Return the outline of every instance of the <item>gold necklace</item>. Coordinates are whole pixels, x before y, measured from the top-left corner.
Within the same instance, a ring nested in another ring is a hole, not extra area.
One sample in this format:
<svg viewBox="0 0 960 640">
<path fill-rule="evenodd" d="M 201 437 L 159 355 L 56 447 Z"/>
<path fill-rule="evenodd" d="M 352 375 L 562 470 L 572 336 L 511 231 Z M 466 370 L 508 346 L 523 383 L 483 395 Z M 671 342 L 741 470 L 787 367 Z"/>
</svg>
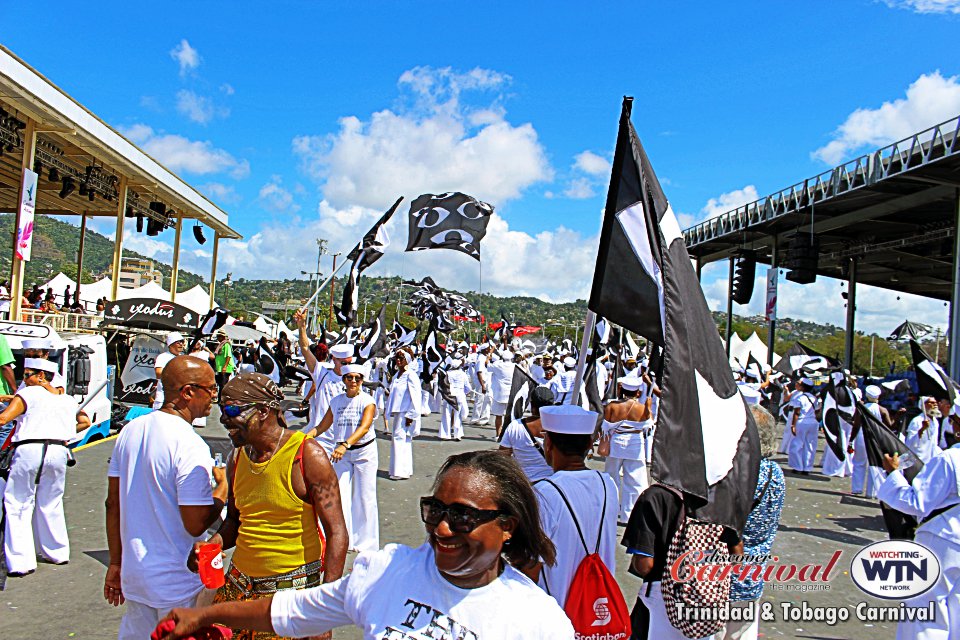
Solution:
<svg viewBox="0 0 960 640">
<path fill-rule="evenodd" d="M 267 467 L 274 458 L 278 450 L 284 431 L 285 430 L 281 429 L 276 443 L 269 459 L 264 463 L 254 463 L 248 449 L 247 453 L 248 460 L 250 463 L 250 473 L 254 475 L 261 475 L 265 472 Z M 262 465 L 259 471 L 255 470 L 255 465 Z"/>
</svg>

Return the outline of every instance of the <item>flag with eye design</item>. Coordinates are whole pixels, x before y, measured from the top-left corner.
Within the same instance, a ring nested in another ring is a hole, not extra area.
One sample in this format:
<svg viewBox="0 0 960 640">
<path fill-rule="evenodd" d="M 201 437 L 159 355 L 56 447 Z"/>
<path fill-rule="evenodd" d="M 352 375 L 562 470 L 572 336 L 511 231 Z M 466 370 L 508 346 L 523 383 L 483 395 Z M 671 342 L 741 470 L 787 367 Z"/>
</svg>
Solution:
<svg viewBox="0 0 960 640">
<path fill-rule="evenodd" d="M 411 204 L 409 217 L 409 238 L 406 251 L 418 251 L 432 249 L 452 249 L 465 253 L 480 261 L 480 243 L 486 232 L 487 225 L 494 210 L 492 206 L 460 192 L 448 192 L 439 195 L 425 194 L 418 197 Z"/>
</svg>

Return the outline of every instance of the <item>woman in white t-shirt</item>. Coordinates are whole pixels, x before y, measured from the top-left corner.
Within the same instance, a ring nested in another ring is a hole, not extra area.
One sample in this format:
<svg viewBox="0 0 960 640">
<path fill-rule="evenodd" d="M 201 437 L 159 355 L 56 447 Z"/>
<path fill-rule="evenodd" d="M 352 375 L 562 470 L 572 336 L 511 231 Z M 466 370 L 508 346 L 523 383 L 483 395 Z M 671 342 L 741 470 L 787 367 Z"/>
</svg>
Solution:
<svg viewBox="0 0 960 640">
<path fill-rule="evenodd" d="M 27 357 L 24 361 L 24 388 L 18 391 L 0 417 L 0 427 L 19 417 L 20 421 L 11 438 L 15 450 L 6 487 L 3 495 L 6 519 L 4 548 L 9 575 L 15 577 L 33 573 L 37 567 L 37 552 L 53 564 L 67 564 L 70 552 L 63 507 L 66 468 L 70 456 L 66 445 L 80 431 L 90 426 L 90 420 L 80 409 L 76 400 L 48 382 L 56 372 L 56 364 L 48 360 Z M 34 545 L 35 537 L 39 544 L 39 550 Z"/>
<path fill-rule="evenodd" d="M 176 621 L 176 629 L 160 639 L 185 638 L 200 628 L 215 623 L 299 638 L 324 633 L 336 627 L 353 624 L 362 630 L 364 639 L 454 637 L 481 640 L 574 640 L 574 628 L 557 602 L 517 569 L 535 565 L 539 557 L 552 564 L 555 558 L 555 547 L 540 528 L 537 503 L 532 488 L 515 461 L 494 451 L 478 451 L 451 456 L 440 469 L 431 497 L 421 498 L 421 517 L 426 524 L 427 542 L 417 549 L 393 544 L 378 552 L 359 555 L 350 575 L 331 583 L 299 591 L 285 591 L 257 601 L 224 603 L 201 609 L 173 609 L 167 619 Z"/>
<path fill-rule="evenodd" d="M 350 549 L 364 552 L 375 551 L 380 548 L 378 526 L 379 514 L 377 502 L 376 483 L 379 461 L 375 435 L 371 427 L 377 415 L 376 403 L 373 397 L 362 390 L 363 380 L 370 375 L 369 364 L 343 364 L 340 369 L 346 392 L 332 398 L 328 409 L 317 428 L 318 434 L 330 430 L 336 445 L 330 457 L 338 477 L 341 495 L 341 504 L 350 539 Z"/>
<path fill-rule="evenodd" d="M 554 401 L 554 394 L 548 387 L 541 386 L 534 389 L 531 395 L 531 417 L 512 420 L 501 436 L 499 451 L 503 454 L 514 457 L 531 483 L 550 476 L 554 473 L 551 466 L 546 462 L 542 446 L 543 438 L 540 420 L 540 407 L 551 406 Z"/>
</svg>

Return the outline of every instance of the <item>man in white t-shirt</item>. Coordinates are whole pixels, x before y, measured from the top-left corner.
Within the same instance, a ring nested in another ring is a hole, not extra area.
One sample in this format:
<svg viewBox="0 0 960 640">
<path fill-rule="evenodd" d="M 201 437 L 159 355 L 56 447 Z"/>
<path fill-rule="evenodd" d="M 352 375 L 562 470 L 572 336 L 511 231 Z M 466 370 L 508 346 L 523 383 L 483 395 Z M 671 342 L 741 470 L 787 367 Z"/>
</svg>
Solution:
<svg viewBox="0 0 960 640">
<path fill-rule="evenodd" d="M 174 358 L 182 354 L 186 348 L 185 339 L 179 332 L 172 332 L 166 336 L 166 342 L 167 350 L 157 356 L 154 364 L 155 374 L 158 381 L 154 396 L 153 409 L 159 409 L 163 406 L 164 400 L 164 390 L 160 382 L 162 373 L 166 365 Z"/>
<path fill-rule="evenodd" d="M 534 488 L 539 501 L 541 524 L 545 534 L 556 545 L 556 564 L 540 566 L 538 583 L 564 607 L 572 579 L 582 560 L 589 554 L 598 553 L 610 572 L 614 575 L 617 539 L 618 494 L 616 485 L 608 475 L 588 468 L 585 463 L 585 458 L 592 445 L 599 415 L 575 405 L 544 406 L 540 411 L 541 427 L 544 434 L 544 456 L 556 473 L 535 483 Z"/>
<path fill-rule="evenodd" d="M 214 468 L 209 448 L 190 426 L 194 419 L 208 415 L 218 390 L 213 369 L 196 358 L 178 357 L 166 364 L 161 378 L 165 400 L 161 409 L 129 422 L 119 434 L 108 468 L 107 533 L 110 562 L 104 582 L 104 598 L 116 607 L 126 602 L 127 608 L 120 625 L 119 640 L 144 640 L 172 607 L 193 606 L 203 587 L 198 576 L 187 569 L 186 561 L 195 543 L 219 517 L 227 497 L 227 481 L 223 469 Z M 211 471 L 217 486 L 211 491 Z"/>
<path fill-rule="evenodd" d="M 477 357 L 471 371 L 471 383 L 475 394 L 473 419 L 467 422 L 468 424 L 483 425 L 489 424 L 489 418 L 492 400 L 490 384 L 490 374 L 488 368 L 488 364 L 491 348 L 490 343 L 484 343 L 479 347 Z"/>
<path fill-rule="evenodd" d="M 495 425 L 497 437 L 502 433 L 504 416 L 507 412 L 510 393 L 515 365 L 513 352 L 505 349 L 499 353 L 501 359 L 489 366 L 490 376 L 490 390 L 492 398 L 491 412 L 495 417 Z"/>
</svg>

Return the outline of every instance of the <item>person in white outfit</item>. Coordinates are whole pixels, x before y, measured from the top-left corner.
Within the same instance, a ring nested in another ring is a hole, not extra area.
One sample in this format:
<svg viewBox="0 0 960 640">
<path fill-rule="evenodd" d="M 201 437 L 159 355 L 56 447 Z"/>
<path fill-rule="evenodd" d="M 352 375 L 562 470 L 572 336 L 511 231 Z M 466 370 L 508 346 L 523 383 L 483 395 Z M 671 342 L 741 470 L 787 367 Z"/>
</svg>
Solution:
<svg viewBox="0 0 960 640">
<path fill-rule="evenodd" d="M 461 441 L 463 434 L 463 421 L 468 415 L 467 392 L 469 388 L 469 377 L 463 369 L 463 361 L 458 358 L 451 361 L 446 373 L 446 378 L 451 394 L 457 401 L 457 408 L 441 400 L 441 407 L 442 413 L 439 434 L 440 439 Z"/>
<path fill-rule="evenodd" d="M 547 386 L 553 391 L 557 404 L 577 404 L 573 397 L 573 388 L 576 376 L 576 370 L 577 360 L 571 356 L 566 356 L 562 362 L 565 370 L 559 373 L 550 380 Z"/>
<path fill-rule="evenodd" d="M 377 415 L 376 402 L 372 396 L 362 390 L 363 381 L 370 373 L 369 364 L 349 364 L 342 366 L 345 393 L 333 398 L 327 411 L 318 428 L 320 432 L 332 430 L 336 443 L 330 458 L 339 480 L 342 508 L 350 539 L 350 549 L 362 552 L 379 550 L 378 511 L 376 481 L 379 461 L 375 434 L 371 427 Z"/>
<path fill-rule="evenodd" d="M 492 400 L 490 388 L 490 374 L 488 370 L 488 364 L 491 347 L 488 343 L 480 346 L 471 374 L 471 382 L 475 394 L 474 412 L 470 424 L 481 425 L 488 425 Z"/>
<path fill-rule="evenodd" d="M 913 450 L 924 463 L 929 462 L 939 451 L 938 442 L 939 436 L 938 431 L 940 416 L 939 409 L 935 398 L 927 396 L 923 398 L 922 404 L 923 412 L 912 419 L 906 429 L 904 436 L 904 443 Z"/>
<path fill-rule="evenodd" d="M 70 455 L 66 445 L 81 430 L 90 426 L 90 420 L 72 397 L 49 385 L 57 365 L 49 360 L 29 358 L 24 360 L 24 388 L 18 391 L 7 407 L 0 415 L 0 426 L 21 418 L 10 440 L 15 449 L 3 498 L 6 517 L 4 549 L 9 576 L 16 577 L 33 573 L 37 566 L 35 538 L 39 544 L 39 554 L 53 564 L 66 564 L 69 560 L 70 550 L 63 506 L 66 469 Z"/>
<path fill-rule="evenodd" d="M 515 365 L 513 361 L 515 356 L 512 351 L 505 349 L 499 353 L 500 359 L 489 367 L 490 375 L 490 390 L 492 397 L 491 413 L 495 416 L 495 428 L 498 439 L 502 431 L 504 422 L 504 415 L 508 413 L 508 406 L 510 393 Z"/>
<path fill-rule="evenodd" d="M 184 337 L 178 332 L 171 332 L 166 336 L 165 343 L 167 347 L 166 351 L 158 355 L 154 363 L 155 374 L 157 382 L 152 408 L 156 410 L 162 407 L 164 400 L 164 390 L 160 382 L 163 370 L 168 363 L 174 358 L 182 354 L 186 347 L 186 342 Z"/>
<path fill-rule="evenodd" d="M 870 466 L 859 412 L 854 418 L 854 421 L 848 453 L 852 454 L 853 466 L 851 478 L 851 492 L 854 496 L 863 494 L 871 498 L 875 498 L 879 487 L 884 478 L 882 472 L 875 467 Z M 879 405 L 878 400 L 882 392 L 881 388 L 875 385 L 868 385 L 864 391 L 865 399 L 864 407 L 882 423 L 892 430 L 894 426 L 894 421 L 885 408 Z"/>
<path fill-rule="evenodd" d="M 643 382 L 640 377 L 628 376 L 617 379 L 624 399 L 609 403 L 605 409 L 602 426 L 603 436 L 609 443 L 609 453 L 606 458 L 605 471 L 611 476 L 619 491 L 618 523 L 626 524 L 636 500 L 649 483 L 646 462 L 646 436 L 653 424 L 650 395 L 642 404 L 638 399 Z"/>
<path fill-rule="evenodd" d="M 819 403 L 813 393 L 813 382 L 808 378 L 802 378 L 798 385 L 798 393 L 793 395 L 790 402 L 794 410 L 791 420 L 791 432 L 793 436 L 790 445 L 788 460 L 790 467 L 795 471 L 807 476 L 813 468 L 819 430 L 819 421 L 816 415 Z"/>
<path fill-rule="evenodd" d="M 884 468 L 889 474 L 878 491 L 878 498 L 896 510 L 916 517 L 921 523 L 915 533 L 915 541 L 934 552 L 941 566 L 939 579 L 931 589 L 904 602 L 905 606 L 926 608 L 932 601 L 936 610 L 932 620 L 924 621 L 903 621 L 898 624 L 897 640 L 937 640 L 957 637 L 960 624 L 960 510 L 960 445 L 953 443 L 950 448 L 928 462 L 912 481 L 908 482 L 899 468 L 900 462 L 899 456 L 884 455 Z"/>
<path fill-rule="evenodd" d="M 504 430 L 500 442 L 499 450 L 502 454 L 514 457 L 530 481 L 534 482 L 553 475 L 553 469 L 546 461 L 543 446 L 543 434 L 540 413 L 540 408 L 553 405 L 553 394 L 548 388 L 540 386 L 534 389 L 530 394 L 531 417 L 517 418 L 510 422 Z"/>
<path fill-rule="evenodd" d="M 399 349 L 395 356 L 395 364 L 398 372 L 392 381 L 388 392 L 387 411 L 391 418 L 392 443 L 389 475 L 392 480 L 408 480 L 413 474 L 413 461 L 412 442 L 421 417 L 422 390 L 420 381 L 414 365 L 412 353 L 405 349 Z"/>
</svg>

